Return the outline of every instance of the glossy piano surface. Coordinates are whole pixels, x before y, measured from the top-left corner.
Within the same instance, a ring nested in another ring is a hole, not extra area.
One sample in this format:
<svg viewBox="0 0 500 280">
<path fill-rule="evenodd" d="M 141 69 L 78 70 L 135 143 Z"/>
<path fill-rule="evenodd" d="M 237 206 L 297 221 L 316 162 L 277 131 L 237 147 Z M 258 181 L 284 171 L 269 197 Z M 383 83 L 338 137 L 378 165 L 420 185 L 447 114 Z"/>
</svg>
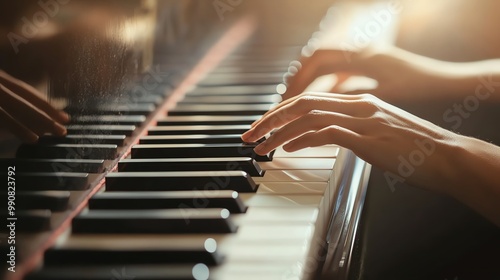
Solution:
<svg viewBox="0 0 500 280">
<path fill-rule="evenodd" d="M 1 162 L 16 167 L 18 218 L 26 217 L 16 230 L 16 273 L 5 272 L 8 279 L 119 279 L 126 276 L 150 279 L 316 279 L 325 259 L 329 264 L 325 272 L 347 277 L 345 254 L 350 252 L 370 168 L 350 152 L 335 146 L 313 148 L 290 154 L 280 150 L 263 158 L 252 152 L 252 144 L 242 143 L 237 137 L 257 118 L 280 100 L 277 90 L 290 61 L 297 58 L 326 13 L 329 1 L 318 1 L 313 5 L 299 1 L 159 1 L 141 0 L 119 1 L 53 1 L 22 1 L 0 4 L 3 25 L 8 33 L 31 38 L 27 40 L 1 42 L 2 56 L 0 68 L 37 86 L 55 104 L 72 115 L 67 138 L 45 136 L 35 145 L 20 144 L 7 136 L 2 137 L 5 158 Z M 24 18 L 38 20 L 40 27 L 25 24 Z M 3 245 L 10 232 L 1 231 Z M 2 245 L 2 255 L 11 249 Z"/>
</svg>

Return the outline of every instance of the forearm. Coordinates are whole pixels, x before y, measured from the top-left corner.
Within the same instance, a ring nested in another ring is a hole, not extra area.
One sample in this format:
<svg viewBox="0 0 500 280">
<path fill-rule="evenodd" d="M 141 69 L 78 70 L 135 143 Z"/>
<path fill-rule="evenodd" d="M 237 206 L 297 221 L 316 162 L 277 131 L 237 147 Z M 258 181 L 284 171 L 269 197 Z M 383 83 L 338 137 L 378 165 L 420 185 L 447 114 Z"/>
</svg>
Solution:
<svg viewBox="0 0 500 280">
<path fill-rule="evenodd" d="M 404 61 L 411 62 L 416 72 L 424 76 L 421 80 L 423 85 L 414 85 L 422 89 L 422 94 L 428 93 L 428 97 L 437 99 L 452 100 L 459 98 L 465 98 L 469 96 L 475 95 L 481 100 L 487 100 L 491 102 L 500 102 L 500 59 L 493 59 L 480 61 L 459 63 L 442 61 L 422 56 L 402 50 L 398 49 L 393 53 L 398 57 Z M 429 99 L 426 96 L 425 100 Z"/>
<path fill-rule="evenodd" d="M 457 142 L 453 143 L 454 148 L 449 149 L 449 164 L 443 173 L 452 176 L 445 188 L 445 192 L 473 209 L 500 227 L 500 147 L 485 142 L 477 139 L 463 136 L 457 136 Z"/>
</svg>

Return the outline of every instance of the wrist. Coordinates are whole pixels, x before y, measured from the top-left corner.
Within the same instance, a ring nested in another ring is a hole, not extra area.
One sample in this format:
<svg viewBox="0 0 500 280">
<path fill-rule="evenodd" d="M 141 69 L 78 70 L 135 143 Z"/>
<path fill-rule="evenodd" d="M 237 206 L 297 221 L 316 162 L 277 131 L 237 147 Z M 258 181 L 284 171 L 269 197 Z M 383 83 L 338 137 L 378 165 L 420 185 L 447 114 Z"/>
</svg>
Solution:
<svg viewBox="0 0 500 280">
<path fill-rule="evenodd" d="M 445 188 L 445 192 L 452 197 L 472 208 L 495 223 L 500 224 L 499 212 L 500 188 L 498 172 L 500 171 L 500 148 L 489 143 L 474 138 L 458 135 L 455 142 L 450 148 L 448 171 L 451 176 L 449 182 Z"/>
</svg>

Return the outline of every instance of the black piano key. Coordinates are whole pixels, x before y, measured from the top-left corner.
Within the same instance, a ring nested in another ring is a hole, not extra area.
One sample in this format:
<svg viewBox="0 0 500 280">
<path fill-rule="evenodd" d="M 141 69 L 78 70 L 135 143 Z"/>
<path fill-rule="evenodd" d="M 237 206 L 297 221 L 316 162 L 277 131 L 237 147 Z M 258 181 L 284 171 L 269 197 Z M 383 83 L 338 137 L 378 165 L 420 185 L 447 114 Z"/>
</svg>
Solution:
<svg viewBox="0 0 500 280">
<path fill-rule="evenodd" d="M 141 137 L 139 141 L 140 144 L 198 144 L 237 143 L 242 143 L 241 134 L 218 135 L 196 134 L 190 135 L 150 135 Z"/>
<path fill-rule="evenodd" d="M 162 119 L 158 120 L 157 125 L 162 126 L 171 126 L 202 125 L 249 125 L 260 118 L 260 116 L 209 116 L 198 115 L 194 116 L 169 116 Z"/>
<path fill-rule="evenodd" d="M 229 73 L 282 73 L 286 73 L 289 67 L 285 66 L 274 66 L 270 67 L 262 66 L 254 66 L 242 68 L 241 67 L 229 66 L 221 66 L 223 67 L 218 67 L 211 72 L 212 73 L 220 74 Z"/>
<path fill-rule="evenodd" d="M 245 86 L 231 86 L 209 87 L 199 87 L 195 88 L 187 93 L 186 96 L 205 96 L 209 95 L 216 96 L 216 95 L 223 96 L 248 95 L 272 95 L 277 94 L 276 85 L 249 85 Z"/>
<path fill-rule="evenodd" d="M 115 172 L 109 173 L 106 177 L 106 191 L 176 191 L 212 189 L 223 190 L 232 190 L 240 192 L 255 192 L 258 186 L 251 177 L 243 171 L 179 171 L 175 172 Z"/>
<path fill-rule="evenodd" d="M 197 84 L 200 86 L 221 86 L 244 85 L 276 85 L 283 82 L 283 73 L 258 73 L 254 74 L 248 73 L 241 74 L 237 73 L 229 73 L 225 74 L 221 73 L 219 74 L 210 74 L 204 79 Z"/>
<path fill-rule="evenodd" d="M 177 104 L 273 104 L 278 103 L 282 100 L 280 95 L 276 94 L 277 95 L 251 95 L 229 96 L 187 96 L 180 102 Z"/>
<path fill-rule="evenodd" d="M 89 173 L 99 173 L 103 172 L 104 166 L 104 160 L 76 159 L 29 159 L 16 158 L 18 159 L 11 159 L 12 165 L 16 165 L 16 169 L 20 172 L 66 172 Z M 0 162 L 2 161 L 0 158 Z"/>
<path fill-rule="evenodd" d="M 69 125 L 65 128 L 67 128 L 67 134 L 93 134 L 116 135 L 124 135 L 129 136 L 133 133 L 136 128 L 134 125 Z"/>
<path fill-rule="evenodd" d="M 227 144 L 144 144 L 134 145 L 132 148 L 132 158 L 189 158 L 212 157 L 250 157 L 258 161 L 271 161 L 272 159 L 273 152 L 267 155 L 262 156 L 255 153 L 254 148 L 259 144 L 253 143 L 249 144 L 245 143 L 235 144 L 229 143 Z"/>
<path fill-rule="evenodd" d="M 237 192 L 233 191 L 206 192 L 192 191 L 178 191 L 176 192 L 104 192 L 94 195 L 88 202 L 89 209 L 100 209 L 105 210 L 116 209 L 126 209 L 131 210 L 135 209 L 139 210 L 144 209 L 168 209 L 191 208 L 222 208 L 227 209 L 232 213 L 245 213 L 246 207 L 240 198 Z"/>
<path fill-rule="evenodd" d="M 168 112 L 168 115 L 173 116 L 200 115 L 226 115 L 224 116 L 233 115 L 263 115 L 272 107 L 267 104 L 241 105 L 184 105 L 182 104 L 177 106 L 173 109 Z"/>
<path fill-rule="evenodd" d="M 223 67 L 230 66 L 235 66 L 243 68 L 250 67 L 288 67 L 290 60 L 264 59 L 265 58 L 260 59 L 255 57 L 249 58 L 251 57 L 243 57 L 245 58 L 237 59 L 228 59 L 223 61 L 218 65 Z"/>
<path fill-rule="evenodd" d="M 237 227 L 229 218 L 229 211 L 226 209 L 212 209 L 196 209 L 189 211 L 182 209 L 146 210 L 91 210 L 76 217 L 72 220 L 72 233 L 108 233 L 123 234 L 142 233 L 146 234 L 177 233 L 230 233 L 235 232 Z"/>
<path fill-rule="evenodd" d="M 82 248 L 82 247 L 75 248 L 69 247 L 53 248 L 46 251 L 44 258 L 44 264 L 48 267 L 52 266 L 75 265 L 120 265 L 161 264 L 176 264 L 203 263 L 207 265 L 216 265 L 221 263 L 223 258 L 217 251 L 211 252 L 212 248 L 206 248 L 204 242 L 197 242 L 186 247 L 158 244 L 158 246 L 151 248 L 145 247 L 145 248 L 133 246 L 127 247 L 106 246 Z"/>
<path fill-rule="evenodd" d="M 114 159 L 117 155 L 117 145 L 105 144 L 98 144 L 94 145 L 84 144 L 49 144 L 45 145 L 39 144 L 23 144 L 18 149 L 16 155 L 20 158 L 43 158 L 48 159 L 57 158 L 86 159 Z"/>
<path fill-rule="evenodd" d="M 195 265 L 180 264 L 142 265 L 128 265 L 124 266 L 100 265 L 80 265 L 50 266 L 34 272 L 25 277 L 25 280 L 110 280 L 114 279 L 119 280 L 133 279 L 138 280 L 191 280 L 208 279 L 209 269 L 206 265 L 200 263 Z M 207 272 L 206 276 L 193 274 L 194 269 L 202 270 L 199 273 Z"/>
<path fill-rule="evenodd" d="M 159 91 L 157 92 L 147 92 L 151 94 L 141 94 L 141 96 L 136 96 L 132 90 L 128 95 L 121 96 L 119 100 L 120 103 L 133 104 L 135 103 L 140 104 L 149 103 L 157 105 L 161 104 L 164 99 L 164 92 Z"/>
<path fill-rule="evenodd" d="M 63 211 L 67 209 L 70 195 L 69 191 L 43 191 L 39 192 L 16 192 L 15 208 L 19 210 L 26 210 L 47 209 L 53 211 Z M 7 201 L 7 194 L 1 194 L 0 199 L 3 201 Z"/>
<path fill-rule="evenodd" d="M 118 166 L 118 170 L 123 172 L 124 171 L 130 172 L 131 171 L 200 171 L 216 171 L 241 170 L 247 173 L 251 176 L 263 176 L 264 172 L 252 158 L 248 157 L 242 157 L 240 158 L 198 158 L 194 159 L 186 158 L 181 158 L 167 159 L 163 158 L 159 159 L 124 159 L 119 162 Z"/>
<path fill-rule="evenodd" d="M 148 131 L 148 135 L 175 135 L 198 134 L 206 134 L 210 135 L 221 134 L 240 134 L 240 135 L 250 129 L 250 125 L 199 125 L 195 126 L 161 126 L 151 127 Z"/>
<path fill-rule="evenodd" d="M 106 124 L 127 125 L 133 125 L 137 126 L 143 123 L 146 119 L 146 117 L 142 115 L 84 115 L 80 116 L 74 116 L 71 120 L 71 124 Z"/>
<path fill-rule="evenodd" d="M 89 174 L 87 173 L 52 172 L 35 172 L 31 173 L 16 173 L 16 186 L 17 190 L 28 191 L 53 190 L 83 190 L 89 188 L 88 178 Z"/>
<path fill-rule="evenodd" d="M 149 104 L 124 104 L 102 105 L 94 106 L 85 108 L 77 107 L 68 107 L 64 110 L 71 115 L 133 115 L 148 115 L 155 110 L 156 107 L 155 104 L 147 103 Z"/>
<path fill-rule="evenodd" d="M 114 145 L 123 146 L 127 135 L 108 135 L 86 134 L 85 135 L 79 134 L 74 134 L 72 135 L 67 135 L 63 137 L 51 136 L 47 135 L 39 138 L 38 144 L 110 144 Z"/>
<path fill-rule="evenodd" d="M 51 226 L 50 222 L 51 214 L 51 210 L 15 210 L 12 215 L 7 211 L 7 207 L 4 208 L 6 209 L 0 212 L 0 219 L 6 222 L 7 226 L 0 228 L 0 232 L 10 232 L 12 229 L 8 226 L 12 225 L 14 226 L 13 230 L 20 232 L 38 232 L 43 231 L 50 230 Z"/>
</svg>

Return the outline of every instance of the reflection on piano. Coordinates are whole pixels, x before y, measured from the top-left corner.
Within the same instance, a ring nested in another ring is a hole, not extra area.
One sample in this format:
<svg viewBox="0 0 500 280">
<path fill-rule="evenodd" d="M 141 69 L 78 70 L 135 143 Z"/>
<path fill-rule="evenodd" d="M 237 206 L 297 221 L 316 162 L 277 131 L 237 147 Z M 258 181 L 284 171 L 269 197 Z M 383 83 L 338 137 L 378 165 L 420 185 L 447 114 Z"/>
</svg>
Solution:
<svg viewBox="0 0 500 280">
<path fill-rule="evenodd" d="M 35 145 L 22 144 L 17 150 L 16 159 L 2 160 L 16 168 L 16 273 L 6 272 L 5 279 L 74 279 L 317 279 L 321 275 L 347 279 L 357 224 L 363 202 L 369 167 L 350 152 L 337 146 L 326 146 L 289 153 L 279 150 L 266 156 L 258 156 L 253 151 L 254 143 L 242 143 L 239 135 L 281 98 L 276 89 L 291 60 L 296 59 L 308 38 L 317 28 L 320 15 L 325 13 L 326 3 L 309 4 L 310 15 L 297 21 L 291 15 L 304 8 L 303 3 L 254 1 L 232 8 L 222 22 L 211 5 L 192 1 L 128 1 L 108 1 L 96 2 L 74 1 L 60 13 L 70 15 L 85 6 L 100 21 L 98 6 L 108 12 L 122 6 L 104 26 L 83 31 L 78 27 L 56 38 L 56 44 L 67 47 L 60 55 L 69 59 L 56 61 L 47 69 L 50 97 L 65 99 L 72 120 L 65 138 L 45 136 Z M 9 249 L 2 240 L 2 256 L 6 255 Z M 156 39 L 152 53 L 151 35 Z M 8 233 L 4 227 L 2 237 L 7 239 Z M 150 31 L 153 20 L 158 28 Z"/>
</svg>

